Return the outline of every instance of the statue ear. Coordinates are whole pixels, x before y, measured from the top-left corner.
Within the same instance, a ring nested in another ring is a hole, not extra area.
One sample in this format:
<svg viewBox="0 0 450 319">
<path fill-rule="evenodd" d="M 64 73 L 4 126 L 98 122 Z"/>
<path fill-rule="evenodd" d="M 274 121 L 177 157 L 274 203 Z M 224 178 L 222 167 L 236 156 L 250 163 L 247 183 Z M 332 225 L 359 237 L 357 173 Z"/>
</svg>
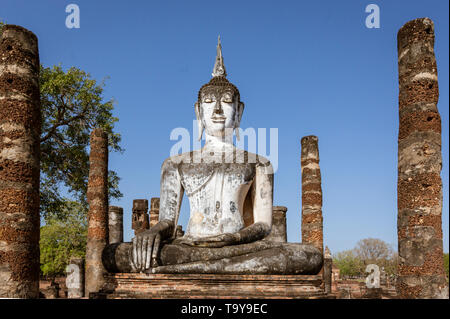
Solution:
<svg viewBox="0 0 450 319">
<path fill-rule="evenodd" d="M 199 135 L 198 140 L 200 141 L 202 138 L 203 133 L 204 129 L 203 120 L 201 114 L 200 103 L 196 102 L 195 105 L 195 111 L 197 120 L 198 128 L 198 133 Z"/>
<path fill-rule="evenodd" d="M 237 140 L 239 141 L 240 139 L 239 133 L 240 123 L 244 109 L 244 104 L 243 102 L 239 102 L 235 115 L 235 132 Z"/>
</svg>

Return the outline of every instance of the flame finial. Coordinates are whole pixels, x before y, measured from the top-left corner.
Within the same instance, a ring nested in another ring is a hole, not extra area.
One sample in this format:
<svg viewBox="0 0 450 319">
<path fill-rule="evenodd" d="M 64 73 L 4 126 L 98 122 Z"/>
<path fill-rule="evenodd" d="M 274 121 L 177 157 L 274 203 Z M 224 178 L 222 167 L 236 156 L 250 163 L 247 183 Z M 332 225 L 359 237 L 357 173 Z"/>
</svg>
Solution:
<svg viewBox="0 0 450 319">
<path fill-rule="evenodd" d="M 220 35 L 218 36 L 217 53 L 216 58 L 212 75 L 213 77 L 222 76 L 226 77 L 227 75 L 223 60 L 221 43 L 220 40 Z"/>
</svg>

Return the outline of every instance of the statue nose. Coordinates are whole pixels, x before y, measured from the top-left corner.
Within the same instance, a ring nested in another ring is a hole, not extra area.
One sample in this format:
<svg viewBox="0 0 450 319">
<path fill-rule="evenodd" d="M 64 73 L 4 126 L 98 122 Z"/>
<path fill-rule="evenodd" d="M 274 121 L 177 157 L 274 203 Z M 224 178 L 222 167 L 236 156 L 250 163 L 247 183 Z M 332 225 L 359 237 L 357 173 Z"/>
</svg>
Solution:
<svg viewBox="0 0 450 319">
<path fill-rule="evenodd" d="M 214 110 L 214 114 L 223 114 L 223 110 L 221 105 L 221 101 L 219 99 L 216 103 Z"/>
</svg>

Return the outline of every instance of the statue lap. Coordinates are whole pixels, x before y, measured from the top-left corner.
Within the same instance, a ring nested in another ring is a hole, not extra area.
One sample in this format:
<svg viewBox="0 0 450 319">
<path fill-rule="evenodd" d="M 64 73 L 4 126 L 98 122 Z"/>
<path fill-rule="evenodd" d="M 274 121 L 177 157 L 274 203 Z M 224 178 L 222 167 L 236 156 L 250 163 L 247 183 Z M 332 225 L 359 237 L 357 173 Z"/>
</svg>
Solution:
<svg viewBox="0 0 450 319">
<path fill-rule="evenodd" d="M 286 243 L 261 240 L 252 243 L 227 246 L 219 248 L 192 247 L 184 244 L 170 243 L 164 244 L 160 252 L 159 262 L 161 266 L 152 269 L 148 272 L 159 273 L 197 274 L 202 273 L 231 274 L 282 274 L 286 275 L 317 274 L 323 266 L 323 254 L 314 246 L 296 243 Z M 132 242 L 109 244 L 103 252 L 103 264 L 108 271 L 114 273 L 126 273 L 133 272 L 131 264 L 131 258 Z"/>
<path fill-rule="evenodd" d="M 274 242 L 261 240 L 252 243 L 227 246 L 219 248 L 212 248 L 194 247 L 181 244 L 167 244 L 161 249 L 160 260 L 162 266 L 156 268 L 151 272 L 156 273 L 206 273 L 229 274 L 282 274 L 286 275 L 307 274 L 317 274 L 322 267 L 323 261 L 323 257 L 320 251 L 313 246 L 296 243 L 290 243 Z"/>
</svg>

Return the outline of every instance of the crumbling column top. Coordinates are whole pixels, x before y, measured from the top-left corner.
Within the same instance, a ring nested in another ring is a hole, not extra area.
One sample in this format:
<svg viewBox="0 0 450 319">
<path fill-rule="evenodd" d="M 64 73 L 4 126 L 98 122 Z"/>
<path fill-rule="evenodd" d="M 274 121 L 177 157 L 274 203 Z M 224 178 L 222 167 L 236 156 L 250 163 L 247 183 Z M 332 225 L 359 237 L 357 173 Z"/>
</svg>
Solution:
<svg viewBox="0 0 450 319">
<path fill-rule="evenodd" d="M 301 143 L 304 144 L 302 143 L 318 142 L 318 137 L 314 135 L 308 135 L 310 136 L 305 136 L 301 138 Z"/>
<path fill-rule="evenodd" d="M 143 211 L 147 212 L 148 210 L 148 200 L 146 199 L 134 199 L 133 202 L 133 211 Z"/>
<path fill-rule="evenodd" d="M 160 205 L 160 198 L 158 197 L 154 197 L 152 198 L 151 199 L 151 207 L 152 211 L 154 209 L 159 209 Z"/>
<path fill-rule="evenodd" d="M 38 39 L 36 35 L 32 32 L 23 27 L 16 25 L 7 24 L 2 27 L 2 33 L 1 38 L 13 38 L 20 41 L 19 42 L 23 45 L 22 49 L 26 49 L 30 51 L 34 54 L 38 49 Z"/>
<path fill-rule="evenodd" d="M 123 214 L 123 208 L 118 206 L 109 206 L 109 211 L 112 211 L 119 214 Z"/>
<path fill-rule="evenodd" d="M 433 21 L 429 18 L 425 17 L 412 20 L 404 24 L 399 30 L 397 36 L 398 49 L 399 51 L 408 45 L 414 42 L 421 41 L 432 41 L 434 44 L 434 25 Z"/>
<path fill-rule="evenodd" d="M 318 137 L 313 135 L 309 135 L 311 136 L 306 136 L 301 139 L 301 157 L 302 161 L 305 160 L 310 159 L 315 161 L 319 161 L 318 141 Z"/>
<path fill-rule="evenodd" d="M 278 211 L 286 213 L 288 209 L 286 208 L 288 207 L 282 206 L 273 206 L 273 209 L 274 211 Z"/>
</svg>

